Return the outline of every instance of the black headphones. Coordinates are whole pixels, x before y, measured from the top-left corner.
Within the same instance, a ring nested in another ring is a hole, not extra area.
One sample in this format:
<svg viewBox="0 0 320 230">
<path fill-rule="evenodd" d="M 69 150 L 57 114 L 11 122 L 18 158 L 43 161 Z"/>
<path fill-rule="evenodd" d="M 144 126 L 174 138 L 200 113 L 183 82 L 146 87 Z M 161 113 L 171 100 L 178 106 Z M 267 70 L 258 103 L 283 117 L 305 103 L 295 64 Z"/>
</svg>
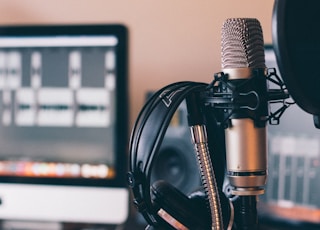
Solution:
<svg viewBox="0 0 320 230">
<path fill-rule="evenodd" d="M 130 158 L 130 171 L 128 174 L 128 182 L 133 191 L 134 199 L 134 203 L 138 210 L 144 217 L 151 226 L 155 226 L 158 229 L 211 229 L 211 221 L 210 210 L 208 206 L 206 197 L 203 192 L 199 191 L 189 196 L 186 195 L 170 184 L 163 181 L 157 181 L 151 185 L 150 179 L 153 163 L 156 158 L 164 136 L 173 115 L 183 100 L 188 96 L 196 92 L 204 91 L 209 84 L 193 82 L 177 82 L 164 87 L 152 95 L 142 109 L 137 119 L 132 132 L 129 146 Z"/>
</svg>

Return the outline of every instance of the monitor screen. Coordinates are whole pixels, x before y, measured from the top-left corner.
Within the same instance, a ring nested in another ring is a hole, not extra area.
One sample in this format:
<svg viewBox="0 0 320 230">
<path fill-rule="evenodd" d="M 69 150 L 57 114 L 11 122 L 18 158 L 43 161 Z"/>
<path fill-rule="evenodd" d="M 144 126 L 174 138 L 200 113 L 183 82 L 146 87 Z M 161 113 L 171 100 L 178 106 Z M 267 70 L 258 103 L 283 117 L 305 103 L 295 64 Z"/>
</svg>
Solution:
<svg viewBox="0 0 320 230">
<path fill-rule="evenodd" d="M 292 222 L 297 222 L 320 223 L 320 197 L 317 191 L 320 189 L 320 131 L 314 127 L 312 115 L 305 112 L 296 105 L 291 105 L 284 113 L 280 120 L 280 125 L 268 125 L 268 148 L 269 152 L 268 161 L 268 177 L 265 195 L 261 196 L 260 209 L 260 213 L 265 217 Z M 266 56 L 266 64 L 268 68 L 277 68 L 275 55 L 271 46 L 266 46 L 265 54 Z"/>
<path fill-rule="evenodd" d="M 128 128 L 127 93 L 127 29 L 121 25 L 53 25 L 49 26 L 18 26 L 0 27 L 0 200 L 0 219 L 25 219 L 75 222 L 120 223 L 126 220 L 128 213 L 128 192 L 125 184 L 127 132 Z"/>
</svg>

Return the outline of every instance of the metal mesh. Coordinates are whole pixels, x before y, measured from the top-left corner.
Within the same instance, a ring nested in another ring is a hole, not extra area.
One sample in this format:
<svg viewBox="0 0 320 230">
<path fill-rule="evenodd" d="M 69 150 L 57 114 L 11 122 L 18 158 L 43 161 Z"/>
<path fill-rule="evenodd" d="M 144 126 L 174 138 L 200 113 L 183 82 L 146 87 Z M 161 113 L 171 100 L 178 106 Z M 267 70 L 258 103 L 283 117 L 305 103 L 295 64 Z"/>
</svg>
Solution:
<svg viewBox="0 0 320 230">
<path fill-rule="evenodd" d="M 222 30 L 221 50 L 222 64 L 222 69 L 233 68 L 265 68 L 264 45 L 262 30 L 259 22 L 257 19 L 249 18 L 232 18 L 226 20 L 223 25 Z"/>
</svg>

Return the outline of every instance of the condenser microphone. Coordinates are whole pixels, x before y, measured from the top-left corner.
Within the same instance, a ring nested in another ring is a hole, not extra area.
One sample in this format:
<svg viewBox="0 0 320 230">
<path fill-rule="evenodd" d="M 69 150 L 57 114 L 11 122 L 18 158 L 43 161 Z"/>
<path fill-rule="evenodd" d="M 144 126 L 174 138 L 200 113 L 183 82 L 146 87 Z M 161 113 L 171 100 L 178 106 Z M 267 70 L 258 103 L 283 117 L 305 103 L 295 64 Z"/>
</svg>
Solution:
<svg viewBox="0 0 320 230">
<path fill-rule="evenodd" d="M 247 196 L 263 194 L 267 175 L 267 155 L 266 132 L 266 122 L 268 114 L 267 84 L 266 79 L 266 70 L 264 52 L 264 44 L 261 26 L 257 19 L 249 18 L 234 18 L 225 20 L 222 29 L 221 51 L 222 59 L 222 72 L 226 80 L 226 84 L 221 84 L 220 91 L 229 93 L 232 106 L 227 106 L 224 110 L 224 116 L 228 120 L 225 131 L 227 170 L 227 175 L 233 190 L 232 191 L 233 195 Z"/>
</svg>

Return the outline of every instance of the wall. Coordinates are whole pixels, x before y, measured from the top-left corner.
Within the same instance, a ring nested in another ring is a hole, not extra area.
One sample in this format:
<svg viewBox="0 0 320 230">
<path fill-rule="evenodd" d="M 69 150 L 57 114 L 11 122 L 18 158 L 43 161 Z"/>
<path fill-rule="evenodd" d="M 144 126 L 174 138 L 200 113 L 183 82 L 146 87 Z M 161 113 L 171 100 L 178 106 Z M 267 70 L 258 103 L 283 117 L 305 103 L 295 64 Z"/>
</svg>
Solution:
<svg viewBox="0 0 320 230">
<path fill-rule="evenodd" d="M 220 36 L 222 24 L 227 17 L 254 17 L 260 21 L 263 29 L 265 42 L 271 43 L 271 25 L 272 11 L 274 0 L 259 1 L 255 0 L 160 0 L 49 0 L 0 0 L 0 24 L 28 24 L 103 23 L 122 23 L 128 26 L 130 33 L 130 77 L 129 81 L 130 87 L 130 121 L 132 125 L 144 102 L 144 95 L 147 90 L 155 90 L 174 81 L 188 80 L 210 82 L 214 72 L 220 71 Z"/>
</svg>

